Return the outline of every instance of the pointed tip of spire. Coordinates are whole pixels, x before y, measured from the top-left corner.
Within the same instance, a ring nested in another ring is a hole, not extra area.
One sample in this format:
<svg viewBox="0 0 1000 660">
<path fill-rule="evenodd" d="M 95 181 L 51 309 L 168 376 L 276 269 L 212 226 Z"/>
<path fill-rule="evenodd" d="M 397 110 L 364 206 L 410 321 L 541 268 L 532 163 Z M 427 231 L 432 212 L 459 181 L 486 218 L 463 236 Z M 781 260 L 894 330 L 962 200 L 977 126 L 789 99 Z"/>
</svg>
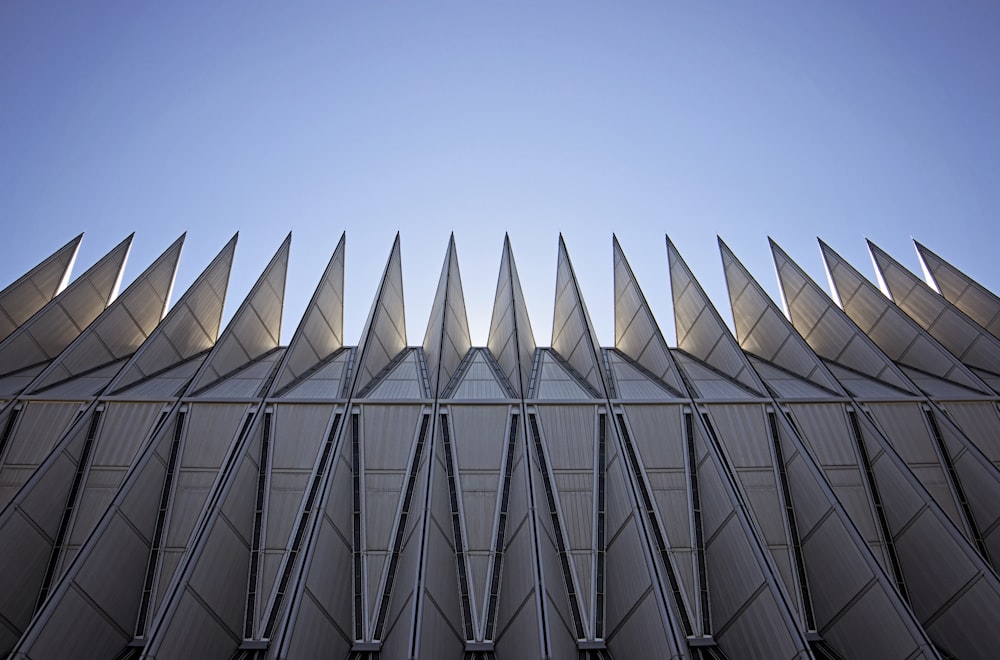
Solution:
<svg viewBox="0 0 1000 660">
<path fill-rule="evenodd" d="M 668 254 L 672 252 L 677 253 L 677 249 L 675 245 L 668 234 L 665 234 L 666 245 L 667 251 L 668 249 Z"/>
<path fill-rule="evenodd" d="M 721 235 L 717 235 L 717 242 L 720 249 L 723 255 L 735 256 L 733 252 L 725 242 L 722 238 Z"/>
<path fill-rule="evenodd" d="M 826 252 L 833 252 L 832 248 L 825 242 L 819 237 L 816 238 L 820 247 L 821 251 Z"/>
</svg>

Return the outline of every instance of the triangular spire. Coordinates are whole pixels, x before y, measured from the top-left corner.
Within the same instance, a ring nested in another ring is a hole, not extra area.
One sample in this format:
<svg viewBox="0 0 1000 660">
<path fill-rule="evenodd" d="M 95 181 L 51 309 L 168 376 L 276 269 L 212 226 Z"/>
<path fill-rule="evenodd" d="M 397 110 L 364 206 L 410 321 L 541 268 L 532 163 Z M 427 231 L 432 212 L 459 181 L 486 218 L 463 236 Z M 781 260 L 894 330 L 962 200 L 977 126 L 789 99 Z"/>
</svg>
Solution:
<svg viewBox="0 0 1000 660">
<path fill-rule="evenodd" d="M 668 236 L 666 240 L 678 347 L 729 377 L 756 392 L 763 393 L 765 389 L 728 328 Z"/>
<path fill-rule="evenodd" d="M 616 237 L 613 235 L 615 314 L 615 347 L 665 383 L 682 392 L 684 388 L 675 363 L 643 293 Z"/>
<path fill-rule="evenodd" d="M 100 314 L 67 349 L 63 351 L 35 381 L 28 389 L 39 389 L 131 355 L 150 335 L 162 319 L 167 309 L 185 236 L 182 235 Z"/>
<path fill-rule="evenodd" d="M 559 241 L 557 275 L 551 346 L 562 357 L 598 392 L 606 396 L 606 389 L 600 364 L 599 347 L 568 253 L 564 240 L 560 233 Z"/>
<path fill-rule="evenodd" d="M 841 386 L 768 295 L 723 241 L 718 239 L 734 319 L 735 333 L 742 349 L 833 392 L 843 393 Z"/>
<path fill-rule="evenodd" d="M 432 394 L 437 396 L 449 382 L 464 357 L 471 347 L 471 340 L 458 262 L 457 251 L 453 233 L 448 246 L 423 343 L 424 351 Z"/>
<path fill-rule="evenodd" d="M 291 236 L 290 232 L 261 275 L 202 365 L 189 388 L 189 392 L 194 392 L 207 386 L 238 369 L 278 346 L 279 341 L 283 301 Z"/>
<path fill-rule="evenodd" d="M 285 353 L 275 381 L 274 392 L 279 391 L 295 381 L 328 357 L 343 345 L 344 276 L 346 231 L 340 239 Z"/>
<path fill-rule="evenodd" d="M 124 388 L 151 375 L 156 374 L 211 348 L 218 337 L 227 287 L 238 237 L 238 233 L 228 242 L 171 309 L 163 320 L 133 356 L 109 387 L 109 391 Z"/>
<path fill-rule="evenodd" d="M 374 379 L 389 362 L 407 346 L 401 267 L 400 237 L 397 233 L 386 266 L 362 335 L 362 340 L 357 350 L 358 357 L 351 393 L 359 391 Z"/>
<path fill-rule="evenodd" d="M 882 250 L 869 241 L 869 248 L 883 283 L 896 304 L 964 364 L 1000 374 L 1000 341 L 984 329 Z"/>
<path fill-rule="evenodd" d="M 889 358 L 899 363 L 986 393 L 993 393 L 985 384 L 894 304 L 845 260 L 823 242 L 819 241 L 824 260 L 832 282 L 843 309 L 864 333 L 870 337 Z"/>
<path fill-rule="evenodd" d="M 793 326 L 819 356 L 891 385 L 906 392 L 917 393 L 909 380 L 892 361 L 888 359 L 869 337 L 860 330 L 843 311 L 773 240 L 769 240 L 786 309 Z"/>
<path fill-rule="evenodd" d="M 536 345 L 520 283 L 509 237 L 505 236 L 491 323 L 487 345 L 519 397 L 525 397 L 528 391 L 530 376 Z"/>
<path fill-rule="evenodd" d="M 939 292 L 947 300 L 994 336 L 1000 338 L 1000 298 L 995 294 L 942 258 L 915 240 L 915 246 L 923 268 L 927 284 Z"/>
<path fill-rule="evenodd" d="M 0 341 L 9 336 L 12 332 L 57 295 L 66 286 L 84 234 L 80 234 L 0 292 Z"/>
<path fill-rule="evenodd" d="M 53 359 L 75 339 L 111 302 L 117 294 L 134 233 L 114 248 L 3 341 L 0 344 L 0 373 L 8 373 Z"/>
</svg>

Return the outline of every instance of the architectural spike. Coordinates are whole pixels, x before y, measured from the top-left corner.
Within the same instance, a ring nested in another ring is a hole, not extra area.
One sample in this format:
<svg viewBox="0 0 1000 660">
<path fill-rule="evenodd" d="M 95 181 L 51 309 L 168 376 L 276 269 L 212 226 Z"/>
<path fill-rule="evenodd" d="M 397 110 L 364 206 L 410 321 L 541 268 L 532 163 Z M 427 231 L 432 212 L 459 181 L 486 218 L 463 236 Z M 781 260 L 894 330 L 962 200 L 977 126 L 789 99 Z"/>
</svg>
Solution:
<svg viewBox="0 0 1000 660">
<path fill-rule="evenodd" d="M 613 234 L 614 287 L 615 347 L 655 376 L 679 392 L 685 390 L 676 365 L 643 293 L 616 237 Z"/>
<path fill-rule="evenodd" d="M 35 391 L 129 356 L 148 338 L 163 318 L 168 307 L 185 235 L 181 236 L 90 324 L 36 379 L 27 390 Z"/>
<path fill-rule="evenodd" d="M 351 393 L 359 391 L 374 379 L 389 362 L 407 346 L 401 265 L 400 237 L 397 233 L 357 351 L 357 358 Z"/>
<path fill-rule="evenodd" d="M 914 242 L 928 284 L 941 293 L 946 299 L 996 337 L 1000 338 L 1000 298 L 951 264 L 918 242 Z"/>
<path fill-rule="evenodd" d="M 278 392 L 289 386 L 326 359 L 343 345 L 344 277 L 346 233 L 343 233 L 284 355 L 276 377 L 273 391 Z"/>
<path fill-rule="evenodd" d="M 291 237 L 289 233 L 261 275 L 196 374 L 188 391 L 195 392 L 208 386 L 277 347 L 279 342 L 283 302 Z"/>
<path fill-rule="evenodd" d="M 880 282 L 884 283 L 895 303 L 943 346 L 966 365 L 1000 374 L 1000 340 L 987 331 L 882 250 L 869 241 L 869 249 L 880 275 Z"/>
<path fill-rule="evenodd" d="M 489 335 L 487 345 L 519 397 L 527 396 L 530 377 L 536 346 L 509 238 L 505 236 Z"/>
<path fill-rule="evenodd" d="M 736 336 L 742 349 L 797 375 L 821 387 L 839 394 L 845 393 L 839 383 L 745 267 L 735 256 L 726 244 L 718 238 L 733 316 Z"/>
<path fill-rule="evenodd" d="M 238 238 L 238 233 L 228 242 L 171 309 L 150 336 L 136 352 L 110 385 L 109 391 L 121 390 L 139 381 L 168 369 L 212 347 L 218 338 L 226 292 Z"/>
<path fill-rule="evenodd" d="M 568 253 L 564 240 L 560 233 L 551 347 L 562 357 L 599 393 L 605 396 L 607 391 L 599 354 L 599 346 Z"/>
<path fill-rule="evenodd" d="M 718 312 L 668 236 L 666 240 L 678 347 L 753 391 L 763 394 L 766 390 Z"/>
<path fill-rule="evenodd" d="M 432 394 L 437 397 L 447 385 L 472 345 L 467 316 L 454 237 L 452 233 L 448 246 L 423 343 L 424 351 Z"/>
<path fill-rule="evenodd" d="M 993 394 L 987 385 L 920 327 L 845 260 L 823 242 L 819 241 L 825 263 L 843 310 L 872 341 L 893 361 L 987 394 Z"/>
<path fill-rule="evenodd" d="M 0 292 L 0 342 L 8 336 L 29 318 L 62 291 L 66 286 L 84 234 L 80 234 Z"/>
<path fill-rule="evenodd" d="M 52 360 L 74 340 L 114 299 L 117 294 L 126 261 L 134 234 L 129 236 L 114 248 L 52 300 L 0 343 L 0 374 L 5 374 Z"/>
<path fill-rule="evenodd" d="M 774 241 L 769 239 L 785 306 L 792 324 L 817 355 L 912 394 L 918 393 L 912 383 L 888 357 L 854 323 L 846 314 Z"/>
</svg>

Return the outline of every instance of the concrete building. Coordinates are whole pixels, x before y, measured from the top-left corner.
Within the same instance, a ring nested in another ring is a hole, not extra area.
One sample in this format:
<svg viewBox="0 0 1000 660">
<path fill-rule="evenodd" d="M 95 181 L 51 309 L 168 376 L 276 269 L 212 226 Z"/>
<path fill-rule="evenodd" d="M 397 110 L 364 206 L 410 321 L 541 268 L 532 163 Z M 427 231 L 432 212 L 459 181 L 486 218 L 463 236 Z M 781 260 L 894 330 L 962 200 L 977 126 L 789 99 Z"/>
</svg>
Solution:
<svg viewBox="0 0 1000 660">
<path fill-rule="evenodd" d="M 560 237 L 552 338 L 542 347 L 533 335 L 510 242 L 504 241 L 487 347 L 472 347 L 455 242 L 450 240 L 422 345 L 407 346 L 398 235 L 358 346 L 343 345 L 344 241 L 342 237 L 291 340 L 278 345 L 290 237 L 285 240 L 225 329 L 220 322 L 237 238 L 231 240 L 176 303 L 167 309 L 183 236 L 117 296 L 131 236 L 71 283 L 68 277 L 81 239 L 77 237 L 0 294 L 0 656 L 38 660 L 50 658 L 632 659 L 637 658 L 993 658 L 1000 643 L 1000 299 L 919 244 L 926 282 L 871 244 L 881 290 L 827 246 L 821 246 L 834 291 L 830 297 L 772 242 L 784 313 L 722 242 L 720 248 L 735 325 L 734 336 L 669 238 L 666 245 L 678 345 L 669 348 L 617 241 L 613 241 L 615 346 L 599 346 L 567 250 Z"/>
</svg>

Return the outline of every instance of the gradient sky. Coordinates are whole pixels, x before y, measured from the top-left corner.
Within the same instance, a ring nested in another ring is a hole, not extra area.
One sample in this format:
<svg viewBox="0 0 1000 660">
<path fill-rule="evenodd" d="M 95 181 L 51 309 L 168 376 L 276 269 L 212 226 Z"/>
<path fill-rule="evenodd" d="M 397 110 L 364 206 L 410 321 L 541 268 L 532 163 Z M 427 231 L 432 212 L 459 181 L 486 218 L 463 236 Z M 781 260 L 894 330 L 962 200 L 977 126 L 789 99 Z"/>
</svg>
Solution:
<svg viewBox="0 0 1000 660">
<path fill-rule="evenodd" d="M 719 233 L 773 297 L 779 295 L 766 238 L 769 234 L 826 286 L 815 237 L 819 236 L 873 279 L 865 236 L 919 273 L 912 236 L 995 291 L 1000 290 L 996 256 L 1000 234 L 1000 4 L 989 2 L 769 2 L 765 3 L 513 2 L 410 3 L 62 2 L 7 0 L 0 5 L 0 220 L 4 231 L 1 288 L 74 236 L 86 231 L 76 275 L 129 233 L 137 232 L 124 283 L 128 283 L 184 230 L 188 235 L 173 296 L 175 300 L 237 229 L 240 239 L 227 304 L 229 318 L 289 229 L 293 236 L 282 340 L 287 343 L 342 231 L 347 231 L 345 340 L 357 343 L 396 230 L 400 229 L 409 343 L 421 342 L 450 231 L 455 232 L 474 345 L 486 342 L 504 232 L 510 233 L 536 337 L 543 346 L 550 340 L 558 232 L 563 232 L 601 344 L 614 344 L 611 233 L 616 232 L 669 343 L 675 338 L 663 234 L 670 235 L 727 320 L 731 316 L 715 236 Z"/>
</svg>

